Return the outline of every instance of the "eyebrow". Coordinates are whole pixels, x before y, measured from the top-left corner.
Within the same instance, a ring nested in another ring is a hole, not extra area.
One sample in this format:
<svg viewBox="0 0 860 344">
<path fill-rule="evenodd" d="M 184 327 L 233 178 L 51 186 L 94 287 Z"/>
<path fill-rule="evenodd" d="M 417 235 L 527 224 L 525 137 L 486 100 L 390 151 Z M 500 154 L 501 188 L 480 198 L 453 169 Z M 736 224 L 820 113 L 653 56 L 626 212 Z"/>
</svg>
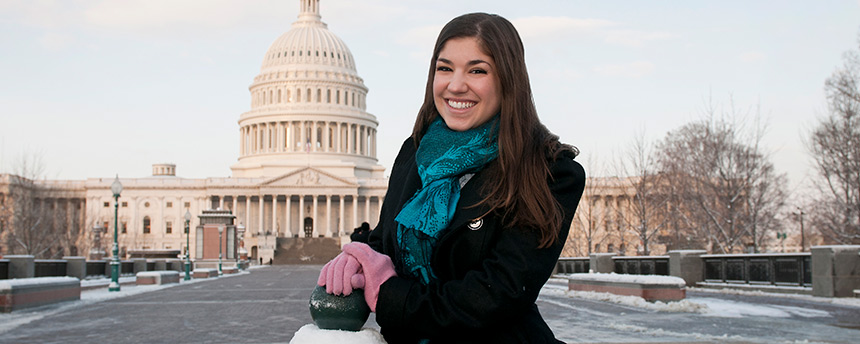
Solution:
<svg viewBox="0 0 860 344">
<path fill-rule="evenodd" d="M 487 61 L 486 61 L 479 59 L 474 59 L 476 60 L 471 60 L 466 64 L 469 66 L 475 65 L 483 63 L 490 65 L 492 65 Z M 453 64 L 450 60 L 443 58 L 439 57 L 441 58 L 437 58 L 437 61 L 449 64 Z"/>
</svg>

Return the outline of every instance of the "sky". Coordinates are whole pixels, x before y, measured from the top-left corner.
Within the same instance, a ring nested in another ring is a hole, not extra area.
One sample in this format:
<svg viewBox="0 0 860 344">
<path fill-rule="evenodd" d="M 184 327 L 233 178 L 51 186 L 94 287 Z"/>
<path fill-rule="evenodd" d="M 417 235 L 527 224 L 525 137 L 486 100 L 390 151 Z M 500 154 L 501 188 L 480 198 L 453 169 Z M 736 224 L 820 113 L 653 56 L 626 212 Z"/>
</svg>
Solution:
<svg viewBox="0 0 860 344">
<path fill-rule="evenodd" d="M 535 102 L 542 121 L 564 141 L 581 149 L 580 160 L 591 176 L 616 175 L 613 163 L 625 156 L 637 134 L 654 143 L 670 131 L 704 116 L 708 108 L 754 123 L 756 118 L 768 126 L 762 143 L 779 173 L 786 173 L 794 190 L 808 182 L 815 172 L 804 140 L 827 110 L 823 88 L 825 79 L 842 64 L 844 51 L 857 50 L 860 31 L 860 0 L 804 1 L 516 1 L 321 0 L 322 21 L 350 47 L 360 75 L 369 89 L 367 111 L 378 118 L 378 158 L 388 174 L 401 142 L 409 135 L 423 95 L 433 42 L 442 26 L 457 15 L 476 11 L 500 14 L 510 20 L 522 35 Z M 13 173 L 21 157 L 39 157 L 49 179 L 134 178 L 150 176 L 153 163 L 174 163 L 181 178 L 229 177 L 238 156 L 238 117 L 250 108 L 249 86 L 259 71 L 266 49 L 297 20 L 298 0 L 122 0 L 98 1 L 0 0 L 0 172 Z"/>
</svg>

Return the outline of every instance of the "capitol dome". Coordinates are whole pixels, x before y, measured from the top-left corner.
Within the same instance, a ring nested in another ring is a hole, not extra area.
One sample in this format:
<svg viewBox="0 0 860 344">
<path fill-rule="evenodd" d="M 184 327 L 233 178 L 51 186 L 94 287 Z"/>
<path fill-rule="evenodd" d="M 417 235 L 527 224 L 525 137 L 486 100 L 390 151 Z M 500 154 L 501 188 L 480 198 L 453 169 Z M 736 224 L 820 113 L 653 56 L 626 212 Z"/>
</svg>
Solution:
<svg viewBox="0 0 860 344">
<path fill-rule="evenodd" d="M 332 32 L 321 19 L 319 0 L 300 0 L 300 13 L 290 29 L 275 40 L 264 55 L 260 71 L 249 87 L 251 95 L 251 110 L 240 115 L 240 151 L 238 163 L 232 166 L 234 177 L 275 177 L 289 173 L 303 166 L 325 167 L 329 173 L 346 178 L 377 178 L 382 176 L 383 168 L 377 164 L 376 152 L 377 118 L 366 111 L 365 101 L 368 90 L 358 73 L 352 54 L 346 44 Z"/>
</svg>

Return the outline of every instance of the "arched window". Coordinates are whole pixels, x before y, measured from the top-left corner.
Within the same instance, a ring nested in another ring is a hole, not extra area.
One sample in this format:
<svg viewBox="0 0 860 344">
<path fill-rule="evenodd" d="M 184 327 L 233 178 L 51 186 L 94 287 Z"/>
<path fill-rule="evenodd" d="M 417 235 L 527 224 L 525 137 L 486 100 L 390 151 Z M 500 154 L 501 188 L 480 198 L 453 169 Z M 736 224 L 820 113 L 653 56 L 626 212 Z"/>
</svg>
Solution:
<svg viewBox="0 0 860 344">
<path fill-rule="evenodd" d="M 298 89 L 296 94 L 297 96 L 297 102 L 301 102 L 302 97 L 301 96 L 301 91 L 299 90 Z"/>
<path fill-rule="evenodd" d="M 282 102 L 282 93 L 281 89 L 278 89 L 277 96 L 277 102 L 280 103 Z"/>
<path fill-rule="evenodd" d="M 309 87 L 306 91 L 306 101 L 310 103 L 311 102 L 312 102 L 311 90 Z"/>
<path fill-rule="evenodd" d="M 320 103 L 322 99 L 321 89 L 317 89 L 317 93 L 316 97 L 317 103 Z"/>
<path fill-rule="evenodd" d="M 143 220 L 143 233 L 145 234 L 149 234 L 151 231 L 151 222 L 150 217 L 146 216 L 145 216 Z"/>
<path fill-rule="evenodd" d="M 340 104 L 340 98 L 341 94 L 340 90 L 337 90 L 336 93 L 336 101 L 335 99 L 336 104 Z"/>
<path fill-rule="evenodd" d="M 286 96 L 286 98 L 287 102 L 292 102 L 291 94 L 291 90 L 287 89 Z"/>
<path fill-rule="evenodd" d="M 331 90 L 329 89 L 327 89 L 326 98 L 326 103 L 330 104 L 331 102 Z"/>
</svg>

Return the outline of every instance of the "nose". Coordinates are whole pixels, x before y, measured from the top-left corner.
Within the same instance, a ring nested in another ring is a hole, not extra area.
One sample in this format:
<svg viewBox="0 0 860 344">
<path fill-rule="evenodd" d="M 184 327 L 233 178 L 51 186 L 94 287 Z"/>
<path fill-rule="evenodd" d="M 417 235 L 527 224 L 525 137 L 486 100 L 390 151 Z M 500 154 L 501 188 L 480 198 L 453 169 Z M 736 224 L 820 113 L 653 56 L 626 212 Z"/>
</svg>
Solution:
<svg viewBox="0 0 860 344">
<path fill-rule="evenodd" d="M 461 73 L 453 73 L 449 81 L 447 89 L 453 93 L 463 93 L 467 91 L 468 87 L 465 76 Z"/>
</svg>

